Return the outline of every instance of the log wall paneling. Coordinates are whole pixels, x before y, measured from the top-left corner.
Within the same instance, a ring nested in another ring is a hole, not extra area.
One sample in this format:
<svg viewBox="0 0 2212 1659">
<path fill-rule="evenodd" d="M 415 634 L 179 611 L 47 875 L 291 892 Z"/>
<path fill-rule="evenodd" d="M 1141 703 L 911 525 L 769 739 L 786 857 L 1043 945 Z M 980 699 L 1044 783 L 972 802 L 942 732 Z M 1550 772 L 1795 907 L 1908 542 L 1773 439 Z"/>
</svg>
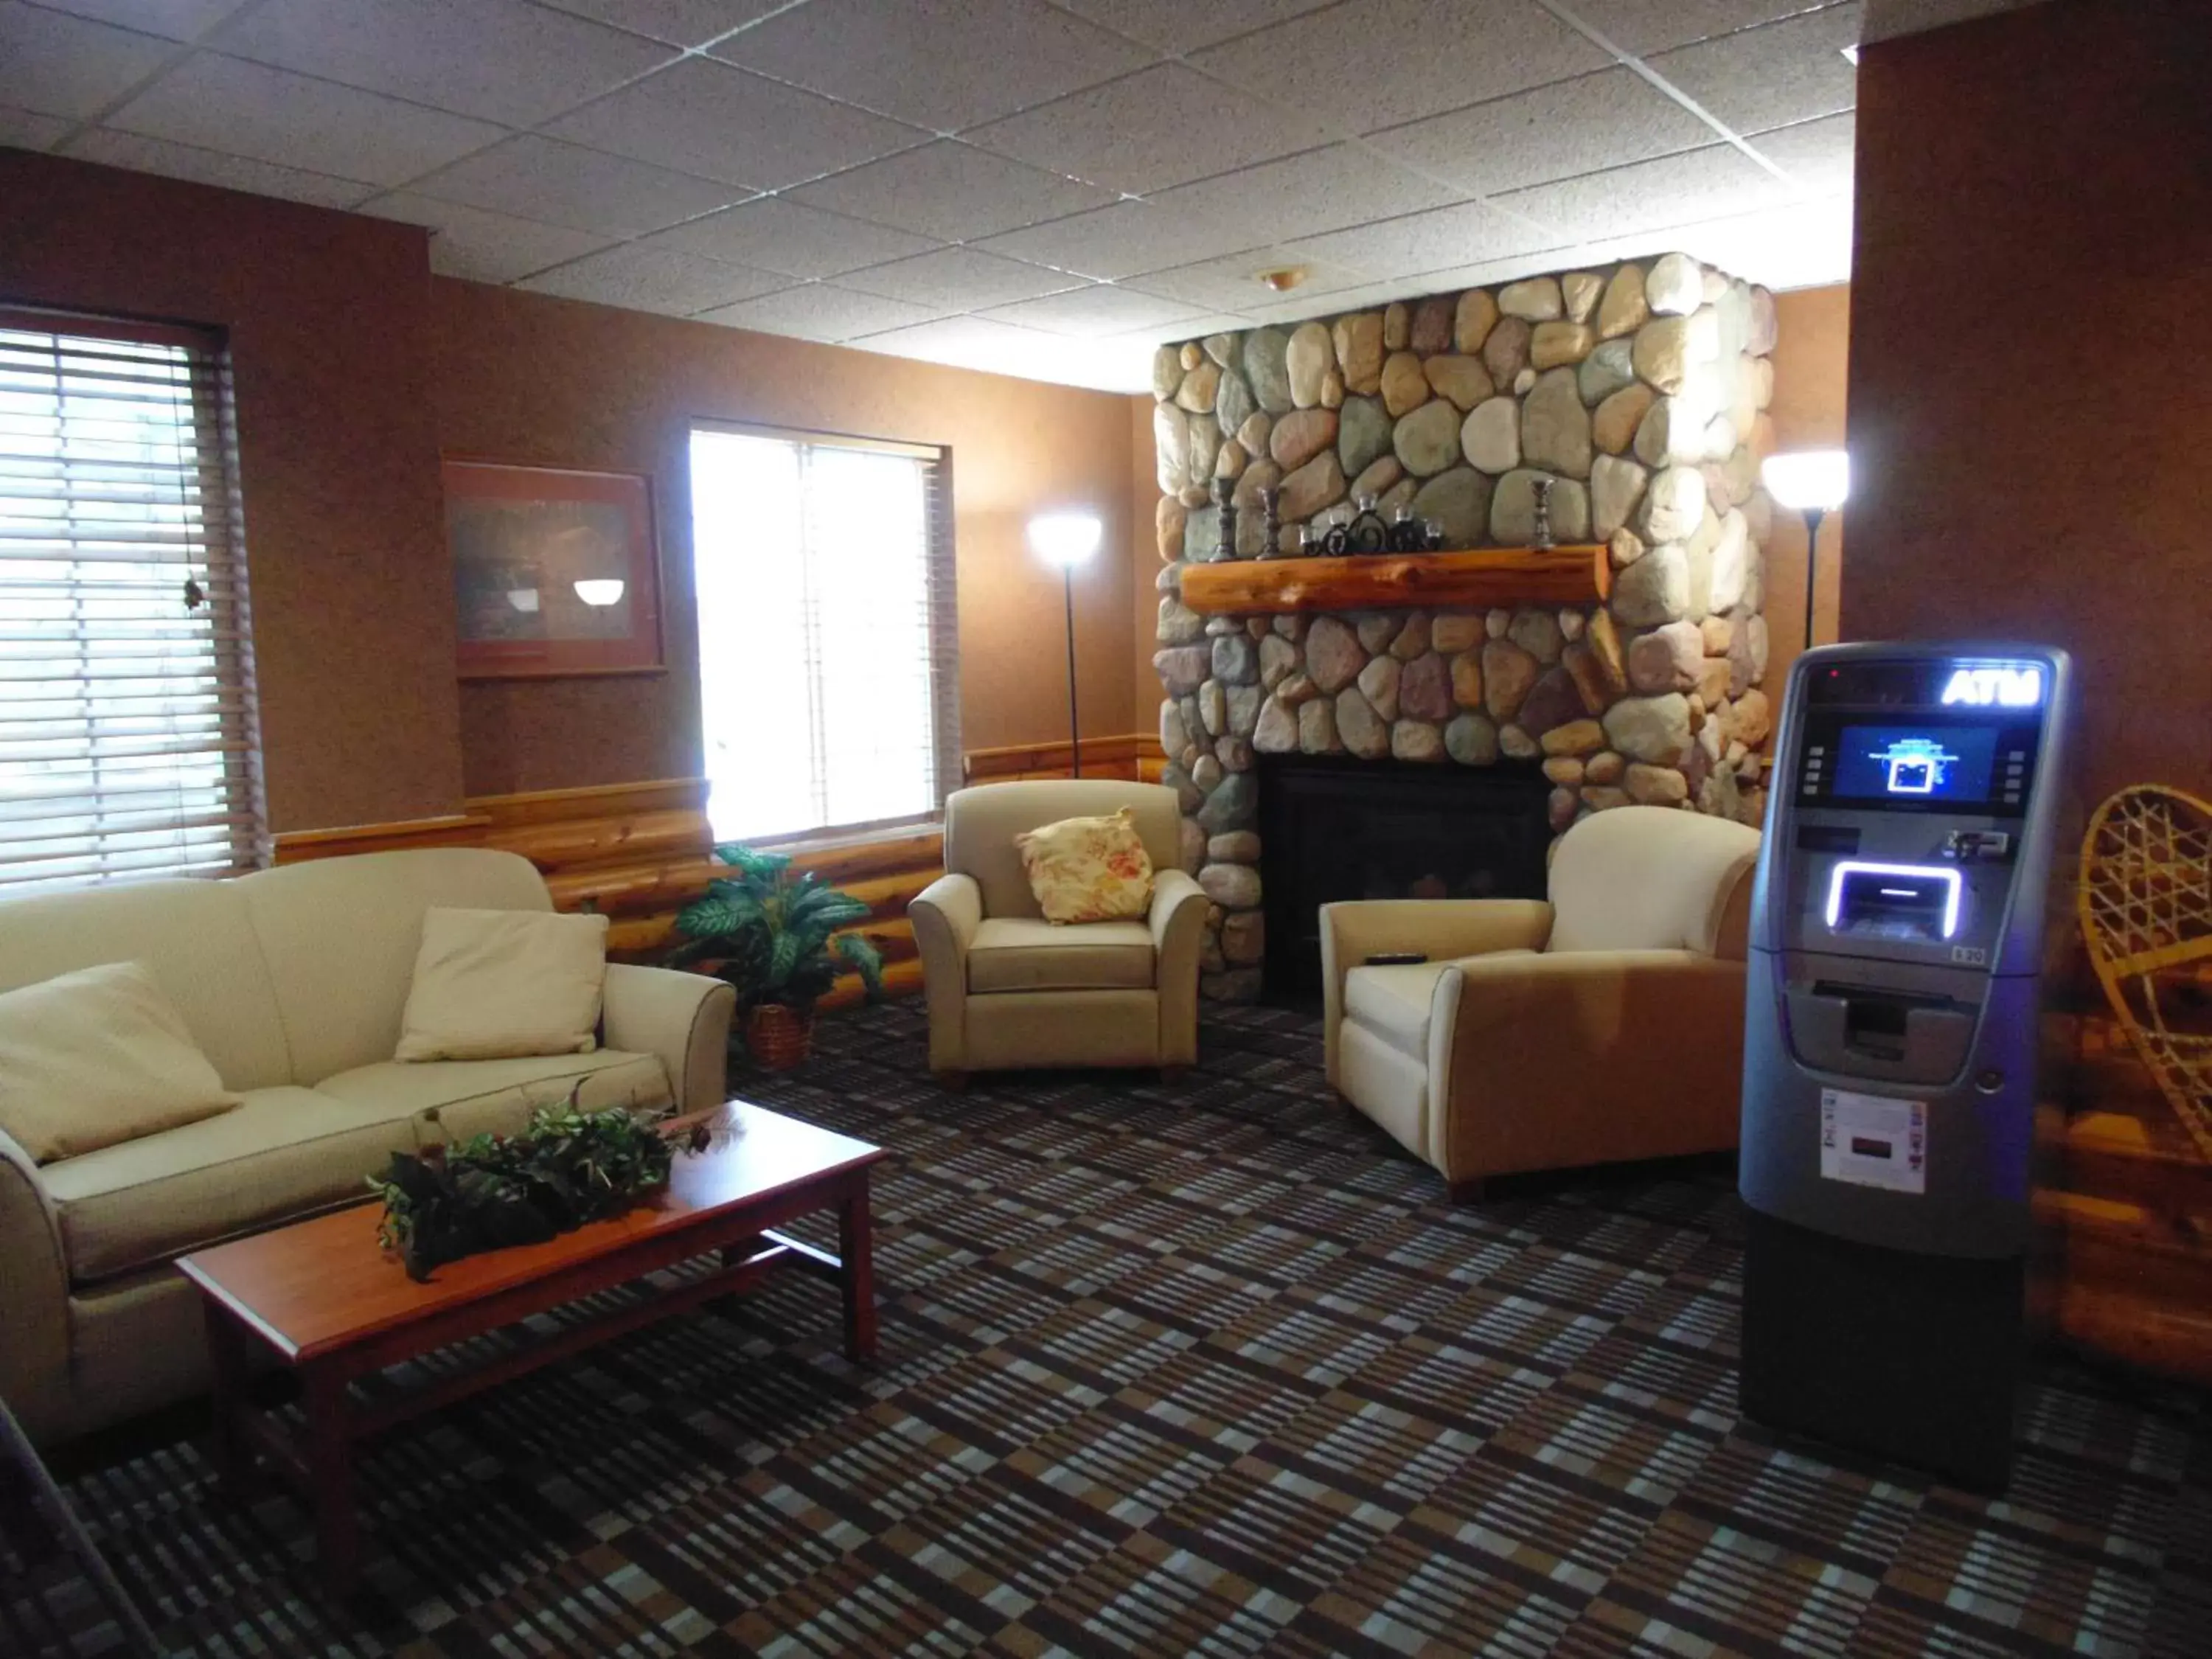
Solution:
<svg viewBox="0 0 2212 1659">
<path fill-rule="evenodd" d="M 1066 777 L 1071 775 L 1072 746 L 1065 739 L 1047 743 L 971 750 L 963 757 L 965 781 L 970 785 L 1042 778 Z M 1082 738 L 1082 775 L 1157 782 L 1167 760 L 1154 733 L 1131 733 Z"/>
</svg>

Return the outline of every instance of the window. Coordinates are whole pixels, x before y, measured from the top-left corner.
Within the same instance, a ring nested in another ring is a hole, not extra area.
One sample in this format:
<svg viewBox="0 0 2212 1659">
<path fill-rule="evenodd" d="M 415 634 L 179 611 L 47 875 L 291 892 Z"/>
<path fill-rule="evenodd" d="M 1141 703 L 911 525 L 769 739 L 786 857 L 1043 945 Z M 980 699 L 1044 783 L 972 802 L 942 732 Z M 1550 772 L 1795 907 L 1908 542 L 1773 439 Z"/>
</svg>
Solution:
<svg viewBox="0 0 2212 1659">
<path fill-rule="evenodd" d="M 262 846 L 243 565 L 227 428 L 226 367 L 220 340 L 186 330 L 0 309 L 0 896 L 157 874 L 225 875 L 258 864 Z"/>
<path fill-rule="evenodd" d="M 700 428 L 690 437 L 693 539 L 709 818 L 717 841 L 757 840 L 921 821 L 935 814 L 957 777 L 957 653 L 947 457 L 933 448 Z"/>
</svg>

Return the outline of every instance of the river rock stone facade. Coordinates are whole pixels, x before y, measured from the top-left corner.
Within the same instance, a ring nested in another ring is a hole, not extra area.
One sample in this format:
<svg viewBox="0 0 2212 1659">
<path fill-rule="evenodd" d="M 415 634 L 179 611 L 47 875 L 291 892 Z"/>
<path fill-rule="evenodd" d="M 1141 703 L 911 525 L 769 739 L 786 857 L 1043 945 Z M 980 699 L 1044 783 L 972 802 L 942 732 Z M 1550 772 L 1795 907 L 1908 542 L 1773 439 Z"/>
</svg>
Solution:
<svg viewBox="0 0 2212 1659">
<path fill-rule="evenodd" d="M 1770 720 L 1762 555 L 1771 510 L 1757 479 L 1770 448 L 1776 316 L 1772 295 L 1676 252 L 1600 270 L 1574 271 L 1160 348 L 1153 369 L 1158 487 L 1160 737 L 1183 811 L 1182 859 L 1212 900 L 1201 987 L 1209 997 L 1239 1001 L 1258 994 L 1264 953 L 1255 756 L 1297 753 L 1445 766 L 1540 765 L 1555 835 L 1587 813 L 1640 801 L 1759 822 Z M 1605 605 L 1202 617 L 1181 602 L 1182 570 L 1222 555 L 1214 480 L 1232 480 L 1237 559 L 1295 556 L 1302 525 L 1346 521 L 1369 495 L 1387 519 L 1401 503 L 1443 525 L 1447 547 L 1522 546 L 1533 539 L 1538 480 L 1548 479 L 1554 539 L 1605 543 L 1613 583 Z M 1279 542 L 1264 547 L 1261 491 L 1279 489 Z"/>
</svg>

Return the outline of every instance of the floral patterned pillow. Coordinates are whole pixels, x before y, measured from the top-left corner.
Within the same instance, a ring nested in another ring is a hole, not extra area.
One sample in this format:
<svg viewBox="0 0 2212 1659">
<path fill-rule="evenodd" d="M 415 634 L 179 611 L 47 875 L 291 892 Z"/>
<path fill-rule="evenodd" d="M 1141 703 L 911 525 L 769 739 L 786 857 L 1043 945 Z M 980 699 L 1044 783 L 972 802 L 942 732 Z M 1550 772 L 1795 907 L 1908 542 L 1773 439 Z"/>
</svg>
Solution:
<svg viewBox="0 0 2212 1659">
<path fill-rule="evenodd" d="M 1069 818 L 1015 836 L 1028 878 L 1046 919 L 1052 923 L 1080 923 L 1143 917 L 1150 906 L 1153 870 L 1127 807 L 1108 816 Z"/>
</svg>

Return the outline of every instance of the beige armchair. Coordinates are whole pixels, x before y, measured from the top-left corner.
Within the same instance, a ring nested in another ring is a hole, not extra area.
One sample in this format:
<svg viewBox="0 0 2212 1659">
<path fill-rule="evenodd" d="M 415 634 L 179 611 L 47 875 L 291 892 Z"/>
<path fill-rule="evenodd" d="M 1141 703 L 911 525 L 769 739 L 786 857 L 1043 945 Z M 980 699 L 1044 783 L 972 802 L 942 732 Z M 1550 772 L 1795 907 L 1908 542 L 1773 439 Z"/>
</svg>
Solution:
<svg viewBox="0 0 2212 1659">
<path fill-rule="evenodd" d="M 929 1066 L 940 1078 L 955 1084 L 969 1071 L 1036 1066 L 1183 1066 L 1196 1060 L 1197 980 L 1207 902 L 1195 881 L 1178 866 L 1179 810 L 1174 792 L 1163 787 L 1113 780 L 1046 780 L 981 786 L 956 792 L 946 801 L 944 832 L 945 872 L 908 907 L 922 960 L 929 1023 Z M 1106 814 L 1128 806 L 1157 873 L 1149 915 L 1146 919 L 1063 926 L 1046 922 L 1030 889 L 1014 839 L 1018 833 L 1068 817 Z"/>
<path fill-rule="evenodd" d="M 1549 901 L 1383 901 L 1329 904 L 1322 908 L 1327 1076 L 1339 1093 L 1446 1177 L 1456 1201 L 1476 1198 L 1486 1176 L 1728 1149 L 1737 1143 L 1744 1017 L 1746 930 L 1759 832 L 1732 822 L 1676 809 L 1632 805 L 1596 813 L 1571 827 L 1553 853 Z M 1418 964 L 1366 966 L 1370 956 L 1411 951 L 1428 958 Z"/>
</svg>

